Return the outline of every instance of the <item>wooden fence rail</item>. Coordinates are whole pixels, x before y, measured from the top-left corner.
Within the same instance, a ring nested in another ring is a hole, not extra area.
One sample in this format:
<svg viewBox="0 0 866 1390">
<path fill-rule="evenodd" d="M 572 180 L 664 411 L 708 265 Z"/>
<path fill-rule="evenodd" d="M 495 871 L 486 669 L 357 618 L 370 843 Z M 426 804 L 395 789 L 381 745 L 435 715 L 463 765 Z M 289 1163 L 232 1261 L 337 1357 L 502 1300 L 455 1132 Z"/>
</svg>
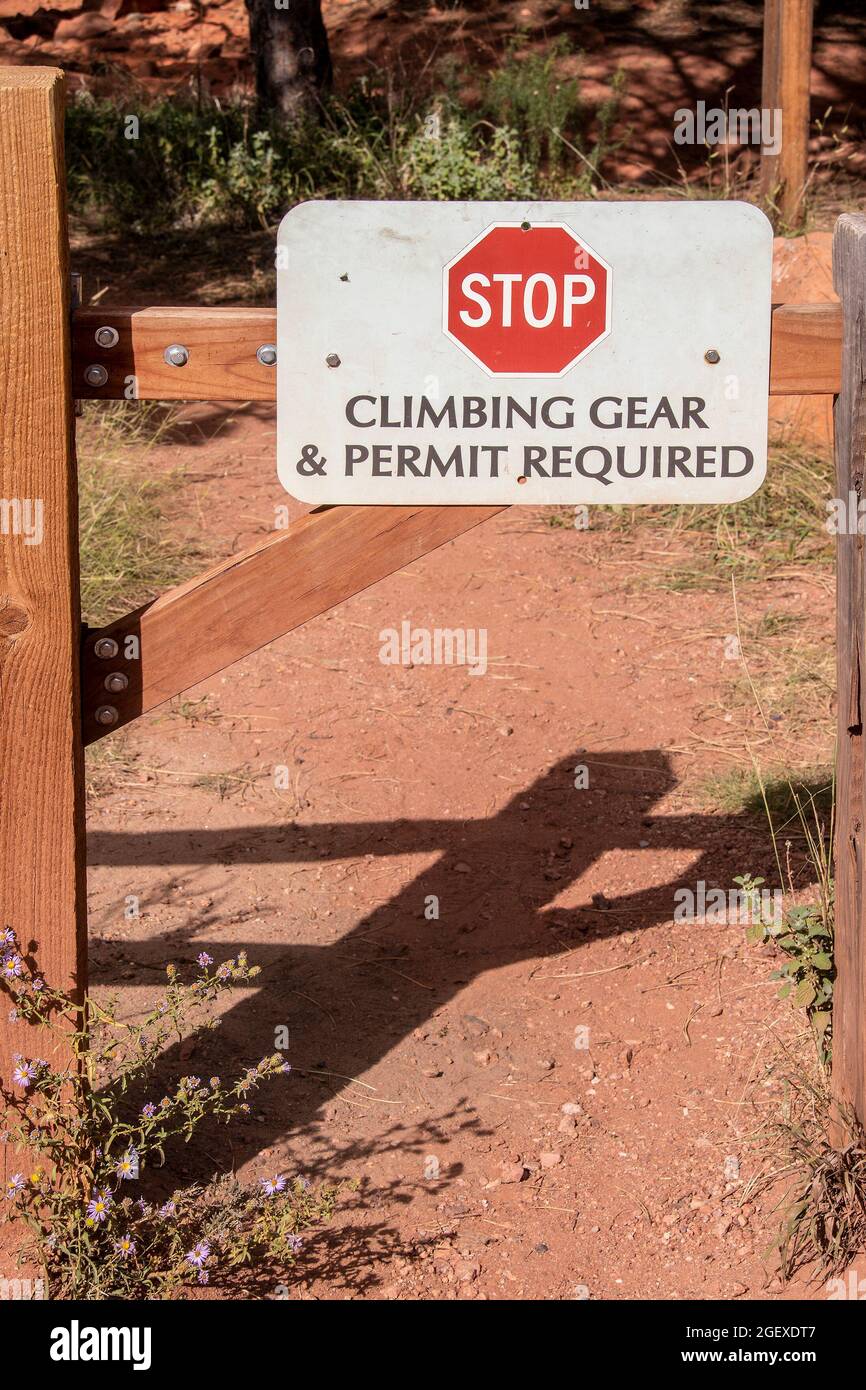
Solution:
<svg viewBox="0 0 866 1390">
<path fill-rule="evenodd" d="M 263 365 L 256 356 L 259 349 L 276 343 L 276 315 L 273 309 L 165 307 L 160 306 L 78 309 L 73 319 L 73 392 L 77 399 L 210 400 L 275 400 L 276 374 L 274 366 Z M 773 308 L 770 395 L 834 394 L 839 388 L 841 365 L 842 315 L 838 302 L 806 304 L 779 303 Z M 164 356 L 171 346 L 182 346 L 189 354 L 185 366 L 172 366 Z M 115 346 L 103 349 L 95 335 L 107 329 L 117 334 Z M 101 385 L 87 379 L 89 370 L 100 367 L 106 378 Z"/>
</svg>

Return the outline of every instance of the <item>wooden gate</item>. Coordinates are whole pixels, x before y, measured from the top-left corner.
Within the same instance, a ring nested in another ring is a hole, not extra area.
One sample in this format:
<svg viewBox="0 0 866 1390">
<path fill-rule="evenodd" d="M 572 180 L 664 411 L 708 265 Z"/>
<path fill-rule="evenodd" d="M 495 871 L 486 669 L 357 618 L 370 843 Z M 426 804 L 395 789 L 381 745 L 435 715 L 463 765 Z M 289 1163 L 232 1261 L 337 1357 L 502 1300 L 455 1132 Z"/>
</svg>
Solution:
<svg viewBox="0 0 866 1390">
<path fill-rule="evenodd" d="M 276 341 L 275 313 L 268 309 L 165 307 L 71 309 L 63 159 L 64 77 L 54 69 L 0 70 L 0 497 L 5 525 L 0 540 L 0 917 L 34 953 L 54 986 L 80 992 L 86 987 L 83 748 L 502 510 L 498 507 L 323 507 L 102 629 L 81 629 L 73 401 L 130 396 L 141 400 L 273 400 L 276 372 L 257 350 Z M 860 678 L 864 638 L 863 536 L 839 537 L 839 763 L 836 1054 L 836 1091 L 866 1117 L 866 1015 L 863 919 L 863 752 Z M 773 395 L 835 394 L 839 497 L 862 493 L 866 419 L 864 392 L 866 313 L 866 217 L 842 217 L 835 244 L 838 304 L 778 304 L 773 310 L 770 391 Z M 41 502 L 44 533 L 40 544 L 29 544 L 14 525 L 22 507 Z M 0 1070 L 8 1077 L 13 1041 L 7 1021 L 0 1017 Z M 188 362 L 177 368 L 164 360 L 170 345 L 188 348 Z"/>
</svg>

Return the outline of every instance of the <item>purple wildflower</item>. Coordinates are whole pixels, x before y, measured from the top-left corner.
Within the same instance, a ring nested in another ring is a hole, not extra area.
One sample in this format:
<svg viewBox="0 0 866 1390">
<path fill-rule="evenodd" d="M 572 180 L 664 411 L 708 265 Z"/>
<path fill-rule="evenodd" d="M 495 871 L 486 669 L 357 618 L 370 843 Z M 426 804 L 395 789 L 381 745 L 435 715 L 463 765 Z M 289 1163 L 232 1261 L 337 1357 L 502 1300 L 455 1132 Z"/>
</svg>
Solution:
<svg viewBox="0 0 866 1390">
<path fill-rule="evenodd" d="M 303 1247 L 303 1241 L 301 1237 L 293 1235 L 288 1238 L 288 1245 L 290 1250 L 293 1254 L 297 1254 Z"/>
<path fill-rule="evenodd" d="M 98 1224 L 105 1221 L 113 1201 L 110 1190 L 94 1190 L 94 1195 L 87 1207 L 87 1216 L 93 1222 Z"/>
<path fill-rule="evenodd" d="M 175 1214 L 176 1210 L 176 1203 L 170 1200 L 165 1202 L 159 1210 L 160 1217 L 167 1218 Z"/>
<path fill-rule="evenodd" d="M 18 1193 L 22 1191 L 25 1185 L 24 1175 L 19 1172 L 10 1176 L 5 1185 L 5 1197 L 9 1200 L 13 1199 Z"/>
<path fill-rule="evenodd" d="M 286 1184 L 286 1177 L 280 1173 L 271 1178 L 264 1178 L 260 1180 L 260 1184 L 266 1196 L 272 1196 L 285 1190 Z"/>
<path fill-rule="evenodd" d="M 200 1270 L 204 1267 L 204 1265 L 210 1254 L 210 1247 L 207 1241 L 201 1241 L 193 1247 L 194 1248 L 185 1255 L 186 1262 Z"/>
<path fill-rule="evenodd" d="M 205 968 L 213 964 L 213 958 L 208 953 L 203 951 L 199 955 L 197 958 L 197 962 L 200 967 Z"/>
<path fill-rule="evenodd" d="M 23 962 L 21 956 L 13 951 L 4 957 L 0 966 L 0 974 L 5 979 L 10 980 L 20 977 L 23 972 Z"/>
<path fill-rule="evenodd" d="M 124 1236 L 114 1242 L 114 1249 L 125 1258 L 134 1254 L 136 1249 L 136 1243 L 130 1236 Z"/>
<path fill-rule="evenodd" d="M 131 1146 L 124 1156 L 120 1159 L 115 1169 L 117 1176 L 123 1180 L 130 1180 L 137 1179 L 139 1175 L 139 1156 L 137 1150 Z"/>
<path fill-rule="evenodd" d="M 33 1063 L 26 1062 L 22 1059 L 13 1069 L 12 1078 L 14 1084 L 20 1086 L 24 1089 L 28 1089 L 31 1083 L 35 1079 L 36 1073 L 36 1068 Z"/>
<path fill-rule="evenodd" d="M 201 1285 L 208 1285 L 210 1278 L 209 1273 L 205 1270 L 200 1270 L 198 1277 L 198 1283 Z"/>
<path fill-rule="evenodd" d="M 147 1102 L 142 1108 L 141 1113 L 141 1117 L 146 1118 L 150 1118 L 156 1114 L 156 1108 L 155 1104 L 151 1102 Z"/>
</svg>

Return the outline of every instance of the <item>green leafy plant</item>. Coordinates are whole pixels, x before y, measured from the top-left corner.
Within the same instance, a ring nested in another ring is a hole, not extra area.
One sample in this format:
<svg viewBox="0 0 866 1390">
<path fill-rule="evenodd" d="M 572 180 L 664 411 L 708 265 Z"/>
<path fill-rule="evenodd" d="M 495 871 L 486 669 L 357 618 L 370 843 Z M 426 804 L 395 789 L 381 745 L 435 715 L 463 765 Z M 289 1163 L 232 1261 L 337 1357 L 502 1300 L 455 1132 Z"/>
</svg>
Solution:
<svg viewBox="0 0 866 1390">
<path fill-rule="evenodd" d="M 292 1266 L 302 1243 L 302 1233 L 330 1217 L 337 1194 L 332 1187 L 314 1191 L 303 1178 L 276 1173 L 253 1190 L 226 1176 L 206 1185 L 188 1185 L 161 1202 L 133 1195 L 147 1168 L 165 1163 L 166 1146 L 177 1137 L 188 1141 L 205 1120 L 225 1121 L 249 1112 L 249 1098 L 264 1082 L 291 1070 L 279 1052 L 264 1058 L 230 1082 L 187 1075 L 165 1093 L 140 1103 L 167 1042 L 180 1040 L 192 1019 L 198 1028 L 215 1029 L 212 1006 L 228 987 L 255 979 L 260 968 L 249 965 L 244 952 L 216 967 L 207 952 L 198 957 L 199 973 L 187 984 L 170 964 L 164 997 L 139 1023 L 120 1020 L 114 1003 L 99 1005 L 91 996 L 79 1002 L 48 986 L 10 927 L 0 934 L 0 981 L 13 1002 L 12 1022 L 26 1022 L 53 1038 L 56 1061 L 17 1055 L 10 1085 L 0 1084 L 6 1114 L 4 1140 L 27 1155 L 29 1172 L 13 1172 L 6 1185 L 5 1219 L 26 1228 L 20 1259 L 41 1265 L 52 1298 L 165 1298 L 186 1284 L 223 1280 L 239 1266 Z"/>
<path fill-rule="evenodd" d="M 518 38 L 511 43 L 500 66 L 488 77 L 483 103 L 498 123 L 516 131 L 533 166 L 538 166 L 544 157 L 552 168 L 561 166 L 567 149 L 559 137 L 576 136 L 580 116 L 579 83 L 573 78 L 561 78 L 556 68 L 571 51 L 568 39 L 560 35 L 544 53 L 524 53 L 524 42 Z"/>
<path fill-rule="evenodd" d="M 751 943 L 770 941 L 789 957 L 770 977 L 782 982 L 777 996 L 781 999 L 789 998 L 794 1007 L 805 1010 L 814 1034 L 822 1065 L 829 1065 L 831 1055 L 833 991 L 835 972 L 832 950 L 832 926 L 820 904 L 789 907 L 781 925 L 759 921 L 749 926 L 745 934 Z M 734 880 L 747 891 L 764 881 L 745 876 Z"/>
</svg>

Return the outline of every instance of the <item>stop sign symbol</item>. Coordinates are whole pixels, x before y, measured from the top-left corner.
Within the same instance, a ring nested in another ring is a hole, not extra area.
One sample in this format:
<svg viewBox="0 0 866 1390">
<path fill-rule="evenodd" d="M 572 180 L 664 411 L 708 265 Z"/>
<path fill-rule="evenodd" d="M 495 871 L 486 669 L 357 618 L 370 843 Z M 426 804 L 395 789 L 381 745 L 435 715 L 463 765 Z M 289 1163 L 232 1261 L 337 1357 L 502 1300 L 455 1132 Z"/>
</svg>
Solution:
<svg viewBox="0 0 866 1390">
<path fill-rule="evenodd" d="M 610 266 L 564 224 L 496 223 L 463 249 L 444 269 L 444 333 L 491 376 L 562 376 L 610 333 Z"/>
</svg>

